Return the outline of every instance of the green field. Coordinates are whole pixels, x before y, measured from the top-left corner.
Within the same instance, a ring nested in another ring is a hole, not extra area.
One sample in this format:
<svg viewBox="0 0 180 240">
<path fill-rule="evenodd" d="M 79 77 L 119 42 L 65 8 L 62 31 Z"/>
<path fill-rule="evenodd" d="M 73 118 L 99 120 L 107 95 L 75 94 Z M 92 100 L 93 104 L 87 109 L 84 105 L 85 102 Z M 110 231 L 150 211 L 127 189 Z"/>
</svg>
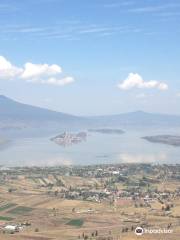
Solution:
<svg viewBox="0 0 180 240">
<path fill-rule="evenodd" d="M 3 221 L 12 221 L 14 218 L 4 216 L 0 216 L 0 220 Z"/>
<path fill-rule="evenodd" d="M 74 219 L 70 220 L 67 224 L 68 225 L 79 227 L 80 227 L 84 224 L 84 220 L 82 219 Z"/>
<path fill-rule="evenodd" d="M 21 206 L 19 206 L 9 211 L 8 212 L 8 213 L 16 215 L 17 214 L 18 215 L 22 215 L 26 213 L 30 212 L 34 209 L 32 208 Z"/>
<path fill-rule="evenodd" d="M 13 203 L 10 203 L 0 206 L 0 211 L 3 211 L 12 207 L 16 206 L 17 205 Z"/>
</svg>

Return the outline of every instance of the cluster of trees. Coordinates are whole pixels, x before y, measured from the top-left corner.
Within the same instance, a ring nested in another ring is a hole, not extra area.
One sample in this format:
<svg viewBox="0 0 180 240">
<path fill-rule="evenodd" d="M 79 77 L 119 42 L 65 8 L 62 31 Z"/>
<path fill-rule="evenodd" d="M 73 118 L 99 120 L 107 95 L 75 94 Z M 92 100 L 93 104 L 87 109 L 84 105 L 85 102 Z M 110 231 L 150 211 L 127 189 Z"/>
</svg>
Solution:
<svg viewBox="0 0 180 240">
<path fill-rule="evenodd" d="M 93 238 L 97 238 L 98 236 L 98 231 L 97 230 L 93 232 L 89 235 L 87 233 L 86 235 L 83 231 L 82 236 L 80 235 L 79 234 L 78 239 L 82 239 L 85 240 Z"/>
</svg>

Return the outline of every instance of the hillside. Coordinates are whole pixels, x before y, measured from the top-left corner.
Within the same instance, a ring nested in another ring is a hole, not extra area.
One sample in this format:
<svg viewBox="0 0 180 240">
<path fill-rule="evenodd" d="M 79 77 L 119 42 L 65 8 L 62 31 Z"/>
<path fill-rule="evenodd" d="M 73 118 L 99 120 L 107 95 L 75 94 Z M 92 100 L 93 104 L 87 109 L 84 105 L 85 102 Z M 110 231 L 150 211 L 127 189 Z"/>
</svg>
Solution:
<svg viewBox="0 0 180 240">
<path fill-rule="evenodd" d="M 149 113 L 141 111 L 137 111 L 135 112 L 125 113 L 114 115 L 110 115 L 93 117 L 90 119 L 97 122 L 95 123 L 99 123 L 104 126 L 123 127 L 147 127 L 149 126 L 154 127 L 152 126 L 160 127 L 175 127 L 180 126 L 180 116 L 178 115 L 161 114 L 157 113 Z"/>
<path fill-rule="evenodd" d="M 113 128 L 120 127 L 118 128 L 139 127 L 147 127 L 151 126 L 162 127 L 175 127 L 180 126 L 180 116 L 154 113 L 148 113 L 141 111 L 113 115 L 89 117 L 81 117 L 59 112 L 54 111 L 21 103 L 20 103 L 9 98 L 1 95 L 0 98 L 0 129 L 8 130 L 12 128 L 15 129 L 19 129 L 33 127 L 45 127 L 46 129 L 51 128 L 102 128 L 106 128 L 110 127 Z"/>
<path fill-rule="evenodd" d="M 20 103 L 9 98 L 1 95 L 0 98 L 0 128 L 8 129 L 9 128 L 27 128 L 25 127 L 44 125 L 46 126 L 50 124 L 53 128 L 53 125 L 57 125 L 65 127 L 65 126 L 74 125 L 78 124 L 83 123 L 84 119 L 82 118 L 67 114 L 37 107 L 21 103 Z"/>
</svg>

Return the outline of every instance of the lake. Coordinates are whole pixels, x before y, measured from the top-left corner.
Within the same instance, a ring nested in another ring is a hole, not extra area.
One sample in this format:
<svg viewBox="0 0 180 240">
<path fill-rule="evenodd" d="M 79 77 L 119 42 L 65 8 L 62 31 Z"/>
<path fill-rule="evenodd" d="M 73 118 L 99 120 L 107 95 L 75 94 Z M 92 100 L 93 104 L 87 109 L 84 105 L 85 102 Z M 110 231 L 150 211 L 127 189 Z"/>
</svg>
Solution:
<svg viewBox="0 0 180 240">
<path fill-rule="evenodd" d="M 137 163 L 141 162 L 146 163 L 160 163 L 158 164 L 167 163 L 180 163 L 180 147 L 176 147 L 155 143 L 151 143 L 140 138 L 147 135 L 168 134 L 177 134 L 177 129 L 160 130 L 156 129 L 155 130 L 151 129 L 151 130 L 128 131 L 124 134 L 120 135 L 112 135 L 97 133 L 89 133 L 86 141 L 78 144 L 66 147 L 60 146 L 49 140 L 53 136 L 30 138 L 22 138 L 14 139 L 8 147 L 0 148 L 0 165 L 9 166 L 44 166 L 67 165 L 84 165 L 108 163 Z"/>
</svg>

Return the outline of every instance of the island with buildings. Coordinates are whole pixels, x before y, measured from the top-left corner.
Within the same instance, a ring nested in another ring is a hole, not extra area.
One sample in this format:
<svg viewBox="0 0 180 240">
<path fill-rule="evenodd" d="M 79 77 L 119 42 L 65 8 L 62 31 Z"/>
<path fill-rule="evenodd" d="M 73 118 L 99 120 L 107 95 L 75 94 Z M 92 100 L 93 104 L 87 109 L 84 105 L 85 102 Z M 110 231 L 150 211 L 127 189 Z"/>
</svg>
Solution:
<svg viewBox="0 0 180 240">
<path fill-rule="evenodd" d="M 87 137 L 87 133 L 85 132 L 71 133 L 65 132 L 63 133 L 58 135 L 50 139 L 52 141 L 61 146 L 69 146 L 80 143 L 84 141 L 86 141 Z"/>
<path fill-rule="evenodd" d="M 166 135 L 158 135 L 154 136 L 146 136 L 141 138 L 144 139 L 150 142 L 156 143 L 160 143 L 174 146 L 179 147 L 180 147 L 180 136 Z"/>
</svg>

